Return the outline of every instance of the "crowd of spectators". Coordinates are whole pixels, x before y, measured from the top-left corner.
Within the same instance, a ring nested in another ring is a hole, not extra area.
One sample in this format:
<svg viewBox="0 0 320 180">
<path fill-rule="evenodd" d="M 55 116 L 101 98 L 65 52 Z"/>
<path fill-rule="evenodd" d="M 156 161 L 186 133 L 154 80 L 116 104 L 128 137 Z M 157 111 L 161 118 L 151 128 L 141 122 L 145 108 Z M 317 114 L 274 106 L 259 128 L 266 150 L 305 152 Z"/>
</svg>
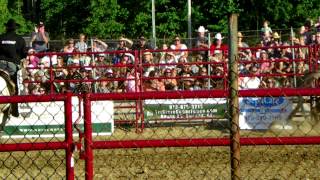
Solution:
<svg viewBox="0 0 320 180">
<path fill-rule="evenodd" d="M 156 52 L 144 36 L 140 36 L 136 43 L 125 37 L 120 37 L 116 51 L 108 51 L 108 44 L 95 37 L 92 42 L 87 41 L 85 34 L 80 34 L 78 40 L 68 39 L 64 47 L 56 54 L 52 53 L 48 55 L 36 53 L 47 51 L 47 46 L 49 42 L 49 35 L 44 29 L 44 24 L 40 23 L 32 35 L 28 56 L 22 62 L 21 81 L 20 94 L 38 94 L 62 92 L 68 90 L 78 93 L 87 91 L 100 93 L 121 92 L 187 90 L 224 89 L 227 84 L 227 67 L 228 47 L 224 38 L 221 33 L 215 33 L 212 45 L 206 35 L 207 30 L 202 25 L 197 29 L 198 37 L 194 40 L 192 47 L 188 47 L 179 36 L 174 37 L 172 44 L 163 44 Z M 240 73 L 239 84 L 241 89 L 260 88 L 293 87 L 294 78 L 300 78 L 310 70 L 310 53 L 309 45 L 315 44 L 320 45 L 320 20 L 315 24 L 316 32 L 313 31 L 312 24 L 306 23 L 296 37 L 292 37 L 284 42 L 278 33 L 273 31 L 269 26 L 269 22 L 265 21 L 261 31 L 261 42 L 250 48 L 242 33 L 238 31 L 239 61 L 239 69 Z M 286 47 L 290 45 L 300 45 L 292 47 Z"/>
</svg>

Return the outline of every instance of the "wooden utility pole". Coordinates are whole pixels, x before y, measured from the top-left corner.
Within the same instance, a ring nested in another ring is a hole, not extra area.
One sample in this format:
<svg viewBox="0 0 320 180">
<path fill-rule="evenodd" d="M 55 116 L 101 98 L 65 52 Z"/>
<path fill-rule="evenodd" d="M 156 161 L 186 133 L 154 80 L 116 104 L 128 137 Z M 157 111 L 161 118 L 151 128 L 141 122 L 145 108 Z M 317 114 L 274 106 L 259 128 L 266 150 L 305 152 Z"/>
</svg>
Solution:
<svg viewBox="0 0 320 180">
<path fill-rule="evenodd" d="M 228 66 L 229 92 L 229 115 L 231 127 L 230 141 L 231 159 L 231 177 L 233 180 L 240 179 L 240 140 L 239 117 L 239 110 L 238 87 L 238 45 L 237 41 L 238 25 L 238 14 L 231 14 L 229 18 L 229 38 L 228 36 L 229 42 L 229 62 Z"/>
</svg>

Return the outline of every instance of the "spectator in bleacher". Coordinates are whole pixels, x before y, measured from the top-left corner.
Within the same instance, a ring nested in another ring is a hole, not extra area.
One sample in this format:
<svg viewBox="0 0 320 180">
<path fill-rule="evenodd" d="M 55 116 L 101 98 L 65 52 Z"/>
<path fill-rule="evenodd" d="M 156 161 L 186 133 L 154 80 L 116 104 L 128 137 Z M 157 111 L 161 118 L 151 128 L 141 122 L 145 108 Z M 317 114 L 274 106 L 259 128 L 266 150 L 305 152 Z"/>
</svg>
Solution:
<svg viewBox="0 0 320 180">
<path fill-rule="evenodd" d="M 256 89 L 260 87 L 261 83 L 261 81 L 259 77 L 257 76 L 260 74 L 259 69 L 255 66 L 251 66 L 250 71 L 251 75 L 247 77 L 243 77 L 239 78 L 239 88 L 242 89 Z"/>
<path fill-rule="evenodd" d="M 43 95 L 47 93 L 47 91 L 45 87 L 41 86 L 40 86 L 38 90 L 39 95 Z"/>
<path fill-rule="evenodd" d="M 188 49 L 188 48 L 185 44 L 181 43 L 181 40 L 179 36 L 176 36 L 174 39 L 174 44 L 170 45 L 170 49 L 175 50 L 181 50 L 179 51 L 174 51 L 175 56 L 179 63 L 180 62 L 187 62 L 188 52 L 189 51 L 182 51 Z"/>
<path fill-rule="evenodd" d="M 150 52 L 144 52 L 142 61 L 143 65 L 143 75 L 146 77 L 148 77 L 150 72 L 155 70 L 155 66 L 153 60 L 153 54 Z"/>
<path fill-rule="evenodd" d="M 140 92 L 140 85 L 139 74 L 138 72 L 136 73 L 134 68 L 130 69 L 128 69 L 126 77 L 126 81 L 124 83 L 124 87 L 125 85 L 126 92 Z"/>
<path fill-rule="evenodd" d="M 103 52 L 107 50 L 108 46 L 105 42 L 97 38 L 94 38 L 93 41 L 93 43 L 90 50 L 92 52 Z"/>
<path fill-rule="evenodd" d="M 177 79 L 175 79 L 176 75 L 176 71 L 173 69 L 168 68 L 166 69 L 165 69 L 163 74 L 165 75 L 162 77 L 166 78 L 163 80 L 164 84 L 166 90 L 178 90 L 177 81 Z"/>
<path fill-rule="evenodd" d="M 269 57 L 271 59 L 277 59 L 281 58 L 281 49 L 282 48 L 278 47 L 282 45 L 280 38 L 281 38 L 279 34 L 276 32 L 274 32 L 272 36 L 272 40 L 270 46 L 272 48 L 267 49 L 270 50 Z"/>
<path fill-rule="evenodd" d="M 193 90 L 201 90 L 202 88 L 202 84 L 200 80 L 198 79 L 197 79 L 194 81 Z"/>
<path fill-rule="evenodd" d="M 291 48 L 287 47 L 287 46 L 291 46 L 290 45 L 288 42 L 284 42 L 283 45 L 284 46 L 286 46 L 285 48 L 282 48 L 281 55 L 282 58 L 286 58 L 291 59 L 293 58 L 293 56 Z"/>
<path fill-rule="evenodd" d="M 88 46 L 86 42 L 86 38 L 85 34 L 80 33 L 82 34 L 79 35 L 79 40 L 75 45 L 75 49 L 76 47 L 79 51 L 80 52 L 86 52 L 88 48 Z"/>
<path fill-rule="evenodd" d="M 203 63 L 203 56 L 201 54 L 197 54 L 199 55 L 196 55 L 195 60 L 195 64 L 192 64 L 191 66 L 191 70 L 193 75 L 197 75 L 199 72 L 200 68 L 204 66 L 202 63 Z"/>
<path fill-rule="evenodd" d="M 196 31 L 198 34 L 197 38 L 195 40 L 194 47 L 200 49 L 207 49 L 209 48 L 209 44 L 208 39 L 205 35 L 206 35 L 205 33 L 209 31 L 203 27 L 205 26 L 199 26 L 199 27 Z M 199 51 L 199 54 L 206 58 L 208 57 L 208 51 Z"/>
<path fill-rule="evenodd" d="M 122 37 L 120 37 L 119 42 L 117 48 L 117 50 L 126 50 L 126 51 L 130 50 L 131 46 L 132 48 L 133 43 L 130 39 Z"/>
<path fill-rule="evenodd" d="M 222 53 L 223 57 L 224 56 L 226 55 L 227 47 L 225 44 L 224 45 L 222 40 L 225 38 L 220 34 L 222 33 L 217 33 L 214 38 L 214 42 L 210 47 L 210 56 L 214 56 L 215 54 Z"/>
<path fill-rule="evenodd" d="M 205 48 L 205 49 L 209 48 L 208 43 L 208 39 L 205 35 L 206 31 L 207 32 L 209 31 L 203 27 L 205 26 L 199 26 L 199 28 L 195 31 L 199 34 L 198 35 L 196 39 L 195 44 L 194 44 L 196 48 Z"/>
<path fill-rule="evenodd" d="M 172 52 L 167 52 L 166 51 L 164 60 L 162 60 L 158 63 L 163 64 L 167 64 L 165 65 L 161 65 L 160 68 L 161 70 L 168 69 L 172 69 L 176 68 L 177 65 L 176 64 L 177 62 L 178 64 L 178 62 L 174 53 Z M 169 65 L 171 64 L 175 64 L 175 65 Z"/>
<path fill-rule="evenodd" d="M 190 65 L 185 65 L 187 64 L 183 65 L 182 64 L 182 68 L 180 72 L 178 72 L 178 76 L 182 78 L 178 80 L 180 81 L 178 82 L 179 86 L 179 89 L 185 89 L 187 87 L 188 90 L 192 90 L 189 88 L 192 88 L 194 80 L 195 79 L 190 77 L 192 77 L 192 73 Z"/>
<path fill-rule="evenodd" d="M 303 38 L 304 36 L 304 41 L 305 45 L 309 45 L 312 44 L 312 36 L 311 21 L 309 20 L 307 20 L 304 25 L 305 29 L 302 33 Z"/>
<path fill-rule="evenodd" d="M 320 45 L 320 32 L 317 32 L 316 34 L 316 38 L 314 44 L 316 45 Z"/>
<path fill-rule="evenodd" d="M 79 53 L 77 49 L 75 49 L 71 52 L 74 53 L 68 57 L 67 61 L 67 65 L 76 64 L 80 65 L 80 57 Z"/>
<path fill-rule="evenodd" d="M 299 61 L 298 63 L 297 61 L 297 68 L 295 69 L 297 69 L 296 73 L 299 74 L 304 74 L 309 71 L 309 65 L 303 61 Z"/>
<path fill-rule="evenodd" d="M 182 78 L 179 83 L 179 90 L 193 90 L 194 81 L 193 77 L 192 79 L 190 75 L 191 74 L 185 73 L 183 74 L 182 74 L 181 78 L 182 76 Z"/>
<path fill-rule="evenodd" d="M 306 58 L 308 54 L 308 48 L 302 47 L 301 48 L 295 49 L 298 56 L 297 57 L 302 59 L 306 59 Z M 306 44 L 305 45 L 305 40 L 303 36 L 302 35 L 299 39 L 299 46 L 305 46 Z"/>
<path fill-rule="evenodd" d="M 68 39 L 63 49 L 63 52 L 66 53 L 70 53 L 74 52 L 75 48 L 74 41 L 71 37 L 71 39 Z"/>
<path fill-rule="evenodd" d="M 263 27 L 261 29 L 262 39 L 264 43 L 262 43 L 266 46 L 268 42 L 270 42 L 272 35 L 273 32 L 272 31 L 271 27 L 269 27 L 269 23 L 266 19 L 263 23 Z"/>
<path fill-rule="evenodd" d="M 36 56 L 35 55 L 36 51 L 32 48 L 28 50 L 28 53 L 26 58 L 28 62 L 28 64 L 32 64 L 34 66 L 32 67 L 37 67 L 38 63 L 39 65 L 40 59 Z"/>
<path fill-rule="evenodd" d="M 249 45 L 245 42 L 243 40 L 244 37 L 242 33 L 240 32 L 237 33 L 238 41 L 238 47 L 243 48 L 249 48 Z"/>
<path fill-rule="evenodd" d="M 92 72 L 87 70 L 84 67 L 80 68 L 79 72 L 80 72 L 82 80 L 85 80 L 80 83 L 80 87 L 78 87 L 80 92 L 91 92 L 92 90 L 92 82 L 88 81 L 84 81 L 87 80 L 92 79 L 91 73 Z"/>
<path fill-rule="evenodd" d="M 32 33 L 30 43 L 30 47 L 32 47 L 37 53 L 42 52 L 44 52 L 48 50 L 49 39 L 49 35 L 48 32 L 45 31 L 45 26 L 43 22 L 39 22 L 39 24 L 35 28 L 35 32 Z"/>
<path fill-rule="evenodd" d="M 166 50 L 168 50 L 168 45 L 164 43 L 163 45 L 162 43 L 162 50 L 163 50 L 165 51 L 160 52 L 159 55 L 160 55 L 159 60 L 159 64 L 161 62 L 165 62 L 166 54 L 165 50 Z"/>
<path fill-rule="evenodd" d="M 148 43 L 147 42 L 145 37 L 141 35 L 138 39 L 138 42 L 134 43 L 132 46 L 132 50 L 140 50 L 153 49 L 152 46 Z"/>
<path fill-rule="evenodd" d="M 260 88 L 274 88 L 279 87 L 279 85 L 276 80 L 272 77 L 263 77 L 261 83 Z"/>
<path fill-rule="evenodd" d="M 260 72 L 263 73 L 271 73 L 271 72 L 273 68 L 274 64 L 273 62 L 269 62 L 270 60 L 268 55 L 266 51 L 264 50 L 262 50 L 260 55 L 260 59 L 258 60 L 262 61 L 264 61 L 260 63 Z"/>
<path fill-rule="evenodd" d="M 92 64 L 93 66 L 97 66 L 95 68 L 95 77 L 98 79 L 105 76 L 108 69 L 107 67 L 104 67 L 109 64 L 107 63 L 105 58 L 105 54 L 99 53 L 101 54 L 98 54 L 97 58 Z"/>
<path fill-rule="evenodd" d="M 320 16 L 319 16 L 317 21 L 314 25 L 316 29 L 316 32 L 319 33 L 320 33 Z"/>
<path fill-rule="evenodd" d="M 75 52 L 76 47 L 75 49 L 74 44 L 74 40 L 71 38 L 66 41 L 64 46 L 62 50 L 63 53 L 71 53 Z M 72 54 L 68 54 L 64 56 L 65 60 L 65 62 L 69 63 L 68 62 L 71 57 L 72 58 L 73 55 Z"/>
<path fill-rule="evenodd" d="M 148 79 L 143 82 L 143 90 L 146 91 L 165 91 L 165 87 L 163 82 L 161 81 L 163 80 L 155 79 Z M 156 70 L 154 70 L 149 73 L 149 78 L 159 78 L 160 76 L 159 77 L 159 72 Z"/>
<path fill-rule="evenodd" d="M 98 83 L 97 92 L 100 93 L 108 93 L 112 92 L 112 87 L 113 89 L 112 82 L 108 80 L 103 80 L 105 81 L 101 81 Z"/>
<path fill-rule="evenodd" d="M 79 80 L 83 79 L 81 73 L 79 72 L 77 67 L 76 66 L 80 65 L 78 64 L 70 64 L 68 67 L 68 73 L 66 77 L 67 80 Z M 67 90 L 71 90 L 73 92 L 77 92 L 78 90 L 78 88 L 80 84 L 79 82 L 68 82 L 66 86 Z"/>
<path fill-rule="evenodd" d="M 57 59 L 57 63 L 58 64 L 54 65 L 54 70 L 53 68 L 54 74 L 54 78 L 60 80 L 61 80 L 65 79 L 68 73 L 68 71 L 65 67 L 63 59 L 61 56 L 58 56 Z M 62 92 L 62 87 L 64 84 L 64 82 L 54 82 L 55 87 L 57 92 Z"/>
</svg>

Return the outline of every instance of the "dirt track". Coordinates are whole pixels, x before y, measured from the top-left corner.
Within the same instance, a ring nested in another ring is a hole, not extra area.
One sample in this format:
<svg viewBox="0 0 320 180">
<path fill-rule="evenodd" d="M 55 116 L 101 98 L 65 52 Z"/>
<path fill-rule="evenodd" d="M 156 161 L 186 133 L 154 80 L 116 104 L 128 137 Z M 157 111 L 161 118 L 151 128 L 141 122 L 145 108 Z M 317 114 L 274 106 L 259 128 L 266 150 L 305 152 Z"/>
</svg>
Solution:
<svg viewBox="0 0 320 180">
<path fill-rule="evenodd" d="M 229 147 L 196 147 L 192 148 L 158 148 L 136 149 L 94 150 L 94 169 L 95 179 L 230 179 L 230 156 Z M 318 168 L 320 165 L 320 145 L 316 146 L 258 146 L 242 147 L 241 152 L 241 175 L 242 179 L 317 179 L 320 175 Z M 43 152 L 28 152 L 0 153 L 0 179 L 60 179 L 65 177 L 65 170 L 64 151 L 47 151 Z M 135 129 L 124 129 L 116 128 L 116 132 L 111 137 L 94 137 L 94 140 L 137 139 L 153 139 L 166 138 L 168 139 L 177 137 L 186 138 L 209 137 L 223 137 L 228 136 L 228 132 L 218 130 L 227 125 L 222 122 L 209 126 L 177 127 L 166 127 L 148 128 L 141 134 L 135 133 Z M 84 179 L 85 175 L 84 168 L 84 161 L 79 159 L 79 153 L 75 152 L 75 171 L 77 179 Z M 260 136 L 265 137 L 279 135 L 270 132 L 256 131 L 242 131 L 241 136 Z M 303 135 L 297 131 L 296 135 Z"/>
</svg>

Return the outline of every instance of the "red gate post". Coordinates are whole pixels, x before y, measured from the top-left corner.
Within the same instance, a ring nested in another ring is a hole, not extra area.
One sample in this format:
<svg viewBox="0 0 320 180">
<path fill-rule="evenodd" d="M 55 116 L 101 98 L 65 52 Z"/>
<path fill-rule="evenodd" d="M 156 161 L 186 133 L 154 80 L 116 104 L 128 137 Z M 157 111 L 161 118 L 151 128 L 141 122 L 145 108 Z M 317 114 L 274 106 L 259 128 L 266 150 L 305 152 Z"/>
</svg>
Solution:
<svg viewBox="0 0 320 180">
<path fill-rule="evenodd" d="M 83 105 L 84 111 L 84 124 L 85 142 L 85 173 L 86 171 L 85 178 L 87 180 L 92 180 L 93 178 L 93 160 L 92 141 L 92 130 L 91 111 L 91 104 L 90 95 L 91 94 L 87 93 L 85 94 L 84 95 Z"/>
<path fill-rule="evenodd" d="M 74 168 L 73 149 L 74 151 L 73 142 L 72 121 L 72 96 L 71 92 L 67 92 L 66 94 L 65 105 L 65 141 L 67 145 L 67 148 L 65 149 L 66 155 L 66 176 L 68 180 L 73 180 L 74 178 Z"/>
</svg>

